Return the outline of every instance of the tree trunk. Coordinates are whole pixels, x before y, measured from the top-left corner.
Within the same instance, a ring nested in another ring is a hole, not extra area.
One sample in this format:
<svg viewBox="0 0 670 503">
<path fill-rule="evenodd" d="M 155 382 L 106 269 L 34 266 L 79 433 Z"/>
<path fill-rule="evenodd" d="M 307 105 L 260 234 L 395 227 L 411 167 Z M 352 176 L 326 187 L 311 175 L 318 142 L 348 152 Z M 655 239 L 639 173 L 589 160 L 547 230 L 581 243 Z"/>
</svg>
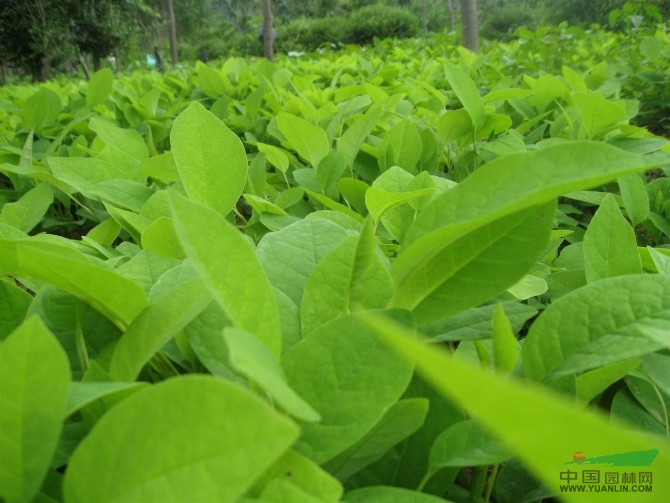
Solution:
<svg viewBox="0 0 670 503">
<path fill-rule="evenodd" d="M 167 0 L 167 10 L 169 25 L 169 38 L 171 54 L 171 61 L 173 66 L 178 65 L 179 61 L 178 56 L 177 33 L 176 23 L 174 11 L 173 0 Z"/>
<path fill-rule="evenodd" d="M 274 41 L 272 21 L 272 15 L 271 0 L 262 0 L 263 24 L 263 30 L 262 37 L 264 49 L 264 55 L 268 60 L 273 61 L 274 59 Z"/>
<path fill-rule="evenodd" d="M 428 19 L 427 4 L 427 0 L 422 0 L 422 25 L 424 34 L 428 32 Z"/>
<path fill-rule="evenodd" d="M 477 7 L 477 0 L 460 0 L 461 7 L 462 29 L 463 45 L 468 49 L 474 52 L 477 52 L 479 48 L 478 41 L 478 30 Z"/>
<path fill-rule="evenodd" d="M 450 26 L 451 32 L 455 32 L 456 30 L 456 12 L 455 12 L 453 0 L 445 0 L 446 2 L 446 6 L 449 13 L 450 21 Z"/>
</svg>

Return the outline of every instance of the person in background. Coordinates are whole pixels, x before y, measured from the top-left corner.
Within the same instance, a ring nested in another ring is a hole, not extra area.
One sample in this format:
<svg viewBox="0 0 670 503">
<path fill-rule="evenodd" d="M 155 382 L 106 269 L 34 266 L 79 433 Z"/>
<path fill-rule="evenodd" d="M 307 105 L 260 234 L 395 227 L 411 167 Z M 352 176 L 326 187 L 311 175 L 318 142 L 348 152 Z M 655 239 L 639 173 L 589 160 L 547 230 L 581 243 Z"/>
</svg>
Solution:
<svg viewBox="0 0 670 503">
<path fill-rule="evenodd" d="M 155 66 L 158 71 L 162 73 L 164 72 L 164 66 L 158 50 L 158 47 L 154 47 Z"/>
</svg>

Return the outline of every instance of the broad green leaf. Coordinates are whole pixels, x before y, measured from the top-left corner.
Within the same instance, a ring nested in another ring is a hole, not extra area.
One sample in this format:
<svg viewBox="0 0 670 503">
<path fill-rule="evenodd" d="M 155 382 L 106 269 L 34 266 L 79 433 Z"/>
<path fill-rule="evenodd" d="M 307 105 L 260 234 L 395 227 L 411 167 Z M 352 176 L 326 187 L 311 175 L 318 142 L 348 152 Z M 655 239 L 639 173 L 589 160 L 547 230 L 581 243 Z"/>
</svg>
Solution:
<svg viewBox="0 0 670 503">
<path fill-rule="evenodd" d="M 327 196 L 331 194 L 329 193 L 343 174 L 347 166 L 346 161 L 346 157 L 340 152 L 335 152 L 331 152 L 322 160 L 317 168 L 316 175 L 321 188 Z"/>
<path fill-rule="evenodd" d="M 131 258 L 118 267 L 117 271 L 126 277 L 132 280 L 143 288 L 148 295 L 154 285 L 169 271 L 176 268 L 181 262 L 159 255 L 147 250 L 139 251 Z M 187 269 L 189 272 L 193 270 L 182 266 L 182 270 Z"/>
<path fill-rule="evenodd" d="M 54 175 L 61 181 L 66 183 L 78 192 L 88 196 L 90 192 L 95 190 L 98 184 L 126 179 L 142 184 L 146 184 L 146 177 L 137 169 L 132 169 L 122 164 L 116 165 L 111 162 L 96 158 L 71 158 L 51 157 L 48 162 Z"/>
<path fill-rule="evenodd" d="M 411 173 L 415 173 L 417 164 L 421 156 L 422 144 L 420 135 L 414 124 L 408 119 L 403 119 L 394 125 L 385 135 L 382 143 L 379 148 L 379 167 L 383 172 L 393 166 L 398 166 Z"/>
<path fill-rule="evenodd" d="M 298 435 L 298 428 L 247 391 L 226 381 L 210 376 L 181 376 L 142 390 L 125 399 L 105 414 L 78 447 L 70 460 L 64 483 L 65 500 L 69 503 L 112 502 L 166 502 L 203 501 L 234 502 L 289 448 Z"/>
<path fill-rule="evenodd" d="M 96 226 L 87 233 L 86 237 L 102 245 L 111 247 L 114 241 L 119 235 L 121 228 L 119 224 L 112 218 L 108 218 Z"/>
<path fill-rule="evenodd" d="M 47 127 L 52 125 L 56 122 L 62 107 L 60 97 L 55 92 L 43 86 L 42 88 L 25 101 L 21 110 L 21 116 L 23 120 L 23 127 L 28 130 L 33 130 L 40 131 L 43 127 Z"/>
<path fill-rule="evenodd" d="M 411 284 L 421 278 L 432 277 L 435 267 L 427 267 L 433 258 L 459 238 L 505 215 L 549 201 L 563 193 L 600 185 L 624 175 L 642 171 L 667 162 L 663 155 L 658 157 L 629 154 L 610 146 L 589 142 L 573 142 L 568 144 L 545 148 L 537 151 L 512 154 L 492 161 L 473 173 L 457 186 L 438 196 L 422 210 L 406 237 L 404 247 L 393 264 L 392 271 L 399 291 L 412 291 Z"/>
<path fill-rule="evenodd" d="M 523 344 L 523 360 L 526 377 L 536 380 L 547 380 L 579 373 L 601 366 L 648 354 L 668 346 L 670 339 L 670 278 L 660 275 L 642 274 L 607 278 L 591 284 L 565 295 L 549 306 L 533 324 Z"/>
<path fill-rule="evenodd" d="M 584 235 L 584 257 L 586 278 L 589 283 L 608 277 L 630 274 L 642 273 L 642 269 L 638 251 L 635 233 L 623 216 L 612 195 L 608 195 L 594 215 Z"/>
<path fill-rule="evenodd" d="M 233 368 L 248 378 L 267 392 L 279 406 L 294 417 L 304 421 L 313 422 L 321 420 L 319 414 L 298 395 L 286 382 L 286 378 L 279 362 L 267 346 L 254 336 L 246 331 L 234 328 L 225 328 L 223 334 L 228 350 L 229 359 Z"/>
<path fill-rule="evenodd" d="M 346 494 L 343 501 L 345 503 L 376 503 L 380 502 L 389 503 L 449 503 L 449 501 L 439 497 L 399 487 L 375 486 L 371 486 L 354 490 Z"/>
<path fill-rule="evenodd" d="M 172 219 L 167 217 L 160 217 L 143 230 L 141 237 L 141 246 L 145 249 L 167 257 L 181 259 L 185 256 L 180 244 L 176 233 L 174 229 L 174 224 Z"/>
<path fill-rule="evenodd" d="M 261 240 L 257 249 L 258 256 L 265 269 L 270 280 L 275 287 L 283 292 L 295 303 L 299 305 L 301 301 L 305 285 L 315 266 L 342 241 L 346 238 L 347 234 L 342 227 L 326 220 L 301 220 L 284 228 L 279 231 L 266 234 Z"/>
<path fill-rule="evenodd" d="M 513 331 L 509 320 L 501 304 L 497 304 L 493 314 L 492 327 L 493 352 L 495 369 L 504 372 L 509 372 L 513 371 L 519 358 L 519 352 L 518 343 Z"/>
<path fill-rule="evenodd" d="M 474 81 L 459 67 L 447 60 L 444 60 L 444 71 L 447 79 L 457 97 L 470 117 L 475 128 L 478 129 L 484 125 L 485 117 L 484 102 Z"/>
<path fill-rule="evenodd" d="M 280 148 L 269 144 L 257 143 L 256 145 L 259 151 L 265 154 L 267 161 L 283 173 L 286 173 L 289 167 L 289 159 L 286 153 Z"/>
<path fill-rule="evenodd" d="M 230 365 L 227 346 L 223 337 L 223 329 L 232 325 L 216 301 L 212 301 L 207 307 L 184 328 L 183 332 L 193 350 L 204 367 L 213 374 L 234 381 L 241 381 Z"/>
<path fill-rule="evenodd" d="M 240 139 L 222 122 L 195 100 L 175 120 L 170 137 L 175 162 L 186 193 L 191 200 L 210 207 L 223 215 L 228 214 L 242 194 L 247 178 L 248 163 L 244 147 Z"/>
<path fill-rule="evenodd" d="M 172 192 L 170 200 L 176 231 L 185 253 L 189 257 L 229 319 L 239 328 L 247 330 L 255 335 L 278 356 L 281 348 L 281 329 L 277 303 L 272 287 L 252 245 L 237 229 L 213 209 L 188 200 Z"/>
<path fill-rule="evenodd" d="M 99 399 L 116 393 L 134 389 L 138 390 L 148 385 L 148 383 L 140 382 L 72 382 L 67 405 L 66 416 L 68 416 L 85 406 Z"/>
<path fill-rule="evenodd" d="M 89 197 L 98 198 L 105 203 L 109 203 L 119 208 L 139 212 L 141 209 L 155 192 L 144 184 L 129 180 L 118 179 L 102 182 L 97 184 L 85 194 Z"/>
<path fill-rule="evenodd" d="M 115 346 L 109 369 L 110 376 L 115 380 L 124 381 L 131 381 L 137 378 L 142 368 L 151 358 L 158 351 L 208 305 L 211 299 L 209 292 L 200 278 L 192 278 L 179 281 L 174 285 L 170 285 L 169 291 L 150 303 L 128 328 Z M 172 277 L 166 277 L 165 281 L 172 282 Z"/>
<path fill-rule="evenodd" d="M 3 299 L 0 303 L 0 341 L 7 337 L 6 336 L 14 331 L 23 321 L 29 306 L 32 300 L 32 296 L 24 289 L 20 287 L 12 280 L 0 279 L 0 299 Z"/>
<path fill-rule="evenodd" d="M 140 161 L 149 157 L 149 151 L 141 135 L 135 130 L 121 128 L 112 123 L 98 117 L 92 117 L 89 123 L 89 126 L 105 144 L 114 147 L 124 153 Z"/>
<path fill-rule="evenodd" d="M 312 167 L 316 168 L 323 159 L 328 155 L 330 148 L 330 143 L 324 130 L 304 119 L 282 111 L 277 117 L 277 125 L 281 133 L 285 136 L 289 143 L 303 159 L 307 160 Z"/>
<path fill-rule="evenodd" d="M 67 357 L 55 338 L 38 318 L 33 317 L 25 322 L 0 344 L 0 439 L 0 496 L 10 502 L 31 502 L 41 486 L 56 448 L 64 419 L 70 384 L 70 372 Z"/>
<path fill-rule="evenodd" d="M 642 357 L 642 368 L 647 376 L 661 389 L 663 393 L 670 397 L 670 376 L 667 372 L 668 365 L 670 362 L 670 355 L 659 353 L 652 353 Z"/>
<path fill-rule="evenodd" d="M 86 105 L 89 109 L 102 102 L 112 93 L 113 87 L 113 72 L 111 68 L 102 68 L 92 75 L 88 83 L 86 95 Z"/>
<path fill-rule="evenodd" d="M 385 307 L 392 295 L 392 283 L 388 268 L 377 254 L 376 242 L 371 225 L 367 225 L 359 238 L 351 237 L 343 242 L 316 265 L 306 284 L 300 307 L 301 324 L 303 337 L 307 336 L 320 326 L 344 314 L 363 309 L 375 309 Z"/>
<path fill-rule="evenodd" d="M 654 451 L 658 453 L 652 466 L 644 469 L 653 472 L 654 493 L 639 494 L 635 497 L 641 502 L 658 501 L 657 495 L 670 491 L 670 481 L 662 475 L 670 470 L 670 443 L 661 437 L 630 431 L 596 413 L 586 413 L 583 409 L 564 397 L 548 390 L 527 386 L 517 380 L 493 374 L 467 362 L 452 358 L 446 350 L 414 340 L 410 332 L 394 323 L 375 317 L 369 317 L 366 322 L 382 340 L 404 357 L 417 365 L 417 371 L 442 394 L 467 410 L 484 427 L 503 442 L 513 455 L 517 455 L 532 472 L 556 493 L 563 482 L 559 479 L 560 471 L 565 471 L 576 449 L 587 452 L 593 457 L 641 451 Z M 594 493 L 589 495 L 589 501 L 609 503 L 630 501 L 630 494 Z M 584 497 L 565 492 L 561 496 L 565 502 L 584 502 Z M 524 404 L 524 414 L 519 414 L 519 404 Z M 622 471 L 613 466 L 612 471 Z"/>
<path fill-rule="evenodd" d="M 272 466 L 266 472 L 257 486 L 262 489 L 251 491 L 253 495 L 259 494 L 258 501 L 278 503 L 339 503 L 343 490 L 340 482 L 309 459 L 292 450 L 289 451 Z"/>
<path fill-rule="evenodd" d="M 27 233 L 40 223 L 53 201 L 53 194 L 52 190 L 48 184 L 42 183 L 22 195 L 18 201 L 3 205 L 0 211 L 0 223 L 7 224 Z"/>
<path fill-rule="evenodd" d="M 330 460 L 356 443 L 383 417 L 386 412 L 401 396 L 408 384 L 412 374 L 412 368 L 379 343 L 358 317 L 349 314 L 321 327 L 286 352 L 281 362 L 290 386 L 322 416 L 322 422 L 304 425 L 301 437 L 295 449 L 321 464 Z"/>
<path fill-rule="evenodd" d="M 377 125 L 384 113 L 383 107 L 372 107 L 361 117 L 344 131 L 337 144 L 337 151 L 342 153 L 345 157 L 349 166 L 353 165 L 354 161 L 366 139 Z"/>
<path fill-rule="evenodd" d="M 646 220 L 649 214 L 650 208 L 649 197 L 645 183 L 639 175 L 628 175 L 617 180 L 620 189 L 621 195 L 626 212 L 631 221 L 634 226 Z"/>
<path fill-rule="evenodd" d="M 502 463 L 511 457 L 509 452 L 502 443 L 494 438 L 476 422 L 472 420 L 466 420 L 450 426 L 438 437 L 430 452 L 430 471 L 434 472 L 443 467 L 457 467 L 480 466 Z"/>
<path fill-rule="evenodd" d="M 376 425 L 356 444 L 326 464 L 328 471 L 335 474 L 340 480 L 345 480 L 380 458 L 395 445 L 415 433 L 423 424 L 429 408 L 429 401 L 423 398 L 402 399 L 391 407 L 377 425 Z"/>
<path fill-rule="evenodd" d="M 58 244 L 42 242 L 31 239 L 24 240 L 0 240 L 0 271 L 20 277 L 25 276 L 49 283 L 82 299 L 121 328 L 126 328 L 146 306 L 146 299 L 141 287 L 123 276 L 103 262 L 86 256 L 69 247 Z"/>
<path fill-rule="evenodd" d="M 534 208 L 530 208 L 501 218 L 460 237 L 448 246 L 443 246 L 436 255 L 428 252 L 419 261 L 421 269 L 404 278 L 396 274 L 396 290 L 391 303 L 392 307 L 411 309 L 420 323 L 439 320 L 478 305 L 494 297 L 520 280 L 535 262 L 540 259 L 548 244 L 555 211 L 555 203 L 551 202 Z M 393 265 L 398 263 L 400 256 Z"/>
<path fill-rule="evenodd" d="M 523 277 L 516 283 L 507 289 L 507 291 L 519 300 L 527 300 L 533 297 L 539 296 L 547 292 L 548 286 L 546 282 L 543 278 L 529 274 Z"/>
<path fill-rule="evenodd" d="M 403 204 L 434 193 L 435 189 L 429 188 L 404 192 L 389 192 L 379 189 L 373 185 L 366 191 L 365 196 L 366 207 L 376 222 L 384 215 L 386 211 Z"/>
<path fill-rule="evenodd" d="M 465 311 L 445 320 L 420 325 L 419 329 L 421 333 L 431 338 L 433 342 L 484 339 L 492 338 L 492 321 L 494 312 L 498 304 L 491 304 Z M 526 321 L 537 314 L 537 310 L 525 304 L 508 302 L 502 305 L 515 333 L 522 328 Z"/>
<path fill-rule="evenodd" d="M 195 84 L 200 87 L 205 94 L 210 97 L 215 99 L 227 95 L 228 93 L 226 82 L 221 72 L 199 61 L 198 61 L 196 66 L 197 72 L 193 79 Z"/>
<path fill-rule="evenodd" d="M 621 379 L 638 366 L 640 362 L 640 358 L 632 358 L 600 367 L 585 373 L 577 377 L 575 381 L 576 387 L 576 397 L 585 402 L 589 402 L 607 389 L 611 385 Z"/>
<path fill-rule="evenodd" d="M 575 93 L 572 97 L 575 106 L 579 112 L 582 118 L 581 129 L 581 138 L 591 139 L 596 138 L 607 132 L 627 117 L 624 109 L 611 101 L 607 100 L 602 94 L 596 92 L 588 94 L 582 93 Z"/>
<path fill-rule="evenodd" d="M 658 249 L 652 248 L 648 246 L 646 250 L 653 265 L 654 272 L 665 275 L 670 275 L 670 256 L 663 253 Z"/>
</svg>

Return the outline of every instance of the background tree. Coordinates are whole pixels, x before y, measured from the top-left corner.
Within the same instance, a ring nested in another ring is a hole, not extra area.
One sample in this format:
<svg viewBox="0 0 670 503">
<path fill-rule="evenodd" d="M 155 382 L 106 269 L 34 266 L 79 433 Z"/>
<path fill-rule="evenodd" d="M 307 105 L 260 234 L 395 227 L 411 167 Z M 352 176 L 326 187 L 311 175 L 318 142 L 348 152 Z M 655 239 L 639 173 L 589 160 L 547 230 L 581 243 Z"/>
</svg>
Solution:
<svg viewBox="0 0 670 503">
<path fill-rule="evenodd" d="M 274 59 L 274 38 L 272 16 L 272 9 L 271 0 L 262 0 L 263 25 L 262 36 L 264 52 L 264 56 L 272 62 Z"/>
<path fill-rule="evenodd" d="M 477 0 L 460 0 L 461 10 L 463 46 L 476 53 L 479 49 L 478 17 L 477 12 Z"/>
<path fill-rule="evenodd" d="M 178 50 L 177 30 L 177 26 L 174 9 L 173 0 L 166 0 L 167 11 L 168 15 L 170 48 L 171 54 L 171 59 L 172 65 L 177 65 L 179 61 Z"/>
</svg>

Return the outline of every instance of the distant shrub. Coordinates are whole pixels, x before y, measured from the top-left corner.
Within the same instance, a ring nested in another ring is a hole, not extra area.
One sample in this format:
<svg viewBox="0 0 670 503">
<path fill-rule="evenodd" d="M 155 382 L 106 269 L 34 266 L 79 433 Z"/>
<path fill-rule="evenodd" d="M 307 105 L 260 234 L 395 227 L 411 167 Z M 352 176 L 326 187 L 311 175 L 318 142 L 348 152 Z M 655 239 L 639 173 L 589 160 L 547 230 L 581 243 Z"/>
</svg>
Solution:
<svg viewBox="0 0 670 503">
<path fill-rule="evenodd" d="M 376 38 L 407 38 L 415 36 L 419 33 L 419 22 L 409 10 L 381 5 L 371 5 L 357 10 L 348 15 L 312 19 L 306 18 L 300 18 L 278 27 L 277 49 L 281 52 L 287 52 L 293 50 L 312 51 L 324 44 L 337 44 L 348 43 L 365 44 L 370 43 Z"/>
<path fill-rule="evenodd" d="M 324 43 L 339 43 L 344 42 L 347 37 L 348 29 L 348 24 L 346 18 L 339 16 L 328 18 L 320 18 L 314 19 L 302 18 L 296 19 L 285 25 L 278 27 L 277 49 L 281 52 L 287 52 L 292 50 L 307 51 L 311 51 L 317 48 Z"/>
<path fill-rule="evenodd" d="M 486 38 L 500 40 L 510 40 L 514 31 L 518 28 L 523 26 L 534 30 L 542 20 L 538 18 L 537 13 L 526 7 L 518 5 L 504 5 L 501 7 L 490 11 L 482 23 L 481 35 Z"/>
<path fill-rule="evenodd" d="M 377 4 L 364 7 L 352 13 L 349 21 L 350 25 L 348 38 L 347 42 L 363 44 L 372 42 L 375 37 L 380 38 L 392 37 L 397 38 L 409 38 L 419 34 L 419 23 L 415 15 L 405 9 L 385 6 Z"/>
</svg>

